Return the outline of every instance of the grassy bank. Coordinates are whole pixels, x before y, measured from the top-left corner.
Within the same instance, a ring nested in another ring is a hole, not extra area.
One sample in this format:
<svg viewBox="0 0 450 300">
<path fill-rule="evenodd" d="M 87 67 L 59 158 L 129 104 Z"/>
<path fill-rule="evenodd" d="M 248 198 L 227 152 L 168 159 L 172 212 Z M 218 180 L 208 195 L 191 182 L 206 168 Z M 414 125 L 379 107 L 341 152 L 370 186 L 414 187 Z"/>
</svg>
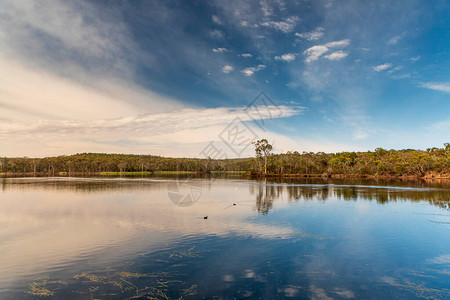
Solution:
<svg viewBox="0 0 450 300">
<path fill-rule="evenodd" d="M 278 174 L 272 173 L 274 174 L 267 174 L 266 177 L 272 177 L 295 178 L 332 178 L 336 179 L 353 178 L 357 178 L 380 179 L 396 179 L 394 178 L 403 179 L 450 179 L 450 174 L 428 174 L 424 176 L 414 175 L 379 175 L 377 174 L 373 175 L 351 174 Z M 254 177 L 261 177 L 257 174 L 249 174 L 249 176 Z"/>
<path fill-rule="evenodd" d="M 175 175 L 194 174 L 199 173 L 201 172 L 189 171 L 157 171 L 153 172 L 147 171 L 134 171 L 132 172 L 103 172 L 97 173 L 98 175 L 109 176 L 119 176 L 128 175 L 132 176 L 145 175 Z"/>
<path fill-rule="evenodd" d="M 194 171 L 153 171 L 155 172 L 146 171 L 142 172 L 138 171 L 133 171 L 135 172 L 100 172 L 99 175 L 105 175 L 109 176 L 114 175 L 176 175 L 195 174 L 203 174 L 206 172 Z M 248 172 L 244 171 L 213 171 L 210 173 L 219 174 L 245 174 Z"/>
<path fill-rule="evenodd" d="M 427 174 L 423 176 L 413 175 L 383 175 L 377 174 L 373 175 L 351 174 L 300 174 L 292 173 L 284 174 L 270 173 L 265 176 L 268 178 L 321 178 L 346 179 L 396 179 L 421 180 L 450 180 L 450 174 Z M 35 173 L 31 172 L 21 173 L 0 173 L 0 176 L 7 177 L 31 177 L 35 176 L 42 177 L 65 176 L 81 176 L 79 177 L 88 176 L 165 176 L 169 175 L 173 176 L 182 175 L 194 175 L 209 174 L 204 172 L 188 171 L 157 171 L 153 172 L 147 171 L 143 172 L 137 171 L 131 172 L 90 172 L 86 173 L 80 172 L 71 172 L 70 174 L 67 172 L 50 173 L 44 172 Z M 221 174 L 238 175 L 245 176 L 249 178 L 264 178 L 264 175 L 245 171 L 213 171 L 209 173 L 218 175 Z"/>
<path fill-rule="evenodd" d="M 218 174 L 225 174 L 223 173 L 228 174 L 246 174 L 249 172 L 245 171 L 211 171 L 211 173 Z"/>
</svg>

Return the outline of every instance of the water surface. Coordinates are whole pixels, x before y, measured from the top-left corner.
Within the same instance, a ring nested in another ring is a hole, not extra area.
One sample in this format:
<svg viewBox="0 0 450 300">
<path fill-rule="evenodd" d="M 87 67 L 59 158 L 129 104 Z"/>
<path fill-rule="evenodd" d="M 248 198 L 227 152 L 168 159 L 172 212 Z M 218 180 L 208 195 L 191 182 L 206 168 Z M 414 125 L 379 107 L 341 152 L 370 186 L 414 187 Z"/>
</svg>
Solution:
<svg viewBox="0 0 450 300">
<path fill-rule="evenodd" d="M 1 180 L 0 188 L 0 299 L 35 298 L 115 299 L 216 298 L 283 298 L 346 299 L 355 298 L 450 299 L 450 188 L 446 183 L 355 180 L 283 180 L 263 181 L 234 178 L 165 178 L 10 178 Z"/>
</svg>

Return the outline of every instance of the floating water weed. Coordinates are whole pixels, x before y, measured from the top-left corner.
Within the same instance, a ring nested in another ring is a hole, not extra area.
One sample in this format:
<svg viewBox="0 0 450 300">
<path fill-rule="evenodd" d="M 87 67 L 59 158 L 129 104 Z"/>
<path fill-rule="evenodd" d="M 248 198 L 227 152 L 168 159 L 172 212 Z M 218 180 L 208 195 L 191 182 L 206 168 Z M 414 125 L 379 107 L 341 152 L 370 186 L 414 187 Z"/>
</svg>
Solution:
<svg viewBox="0 0 450 300">
<path fill-rule="evenodd" d="M 183 290 L 183 295 L 188 296 L 192 296 L 197 294 L 197 289 L 198 285 L 195 284 L 190 287 L 190 288 Z"/>
<path fill-rule="evenodd" d="M 54 291 L 50 290 L 46 288 L 47 280 L 48 279 L 38 279 L 37 281 L 33 282 L 29 285 L 30 290 L 25 293 L 35 296 L 44 297 L 46 297 L 54 295 Z"/>
<path fill-rule="evenodd" d="M 197 294 L 197 285 L 188 286 L 185 282 L 173 279 L 175 275 L 180 276 L 179 272 L 174 272 L 166 271 L 154 273 L 143 273 L 123 271 L 117 271 L 111 268 L 107 268 L 104 273 L 98 272 L 93 273 L 83 272 L 73 275 L 70 287 L 72 293 L 83 295 L 91 295 L 91 298 L 99 298 L 115 296 L 124 299 L 171 299 L 167 293 L 176 291 L 178 296 L 174 298 L 180 299 L 186 296 L 192 296 Z M 49 281 L 49 277 L 41 277 L 29 285 L 29 290 L 25 293 L 35 296 L 44 297 L 57 296 L 56 291 L 69 284 L 62 281 Z M 178 254 L 182 257 L 188 257 L 197 255 L 193 248 L 183 251 Z M 52 283 L 51 287 L 47 286 Z"/>
<path fill-rule="evenodd" d="M 194 258 L 201 257 L 200 253 L 202 252 L 195 250 L 196 249 L 195 247 L 191 247 L 191 248 L 185 251 L 176 251 L 172 252 L 169 256 L 169 259 L 173 258 L 178 259 L 178 258 L 181 259 L 186 257 L 190 258 Z"/>
<path fill-rule="evenodd" d="M 39 278 L 35 281 L 29 284 L 29 290 L 24 293 L 35 296 L 44 297 L 53 296 L 56 290 L 60 289 L 62 285 L 67 285 L 67 283 L 63 281 L 60 280 L 56 281 L 49 281 L 49 277 L 45 276 L 46 277 L 41 277 Z"/>
<path fill-rule="evenodd" d="M 153 275 L 149 274 L 134 273 L 126 272 L 117 272 L 117 276 L 118 275 L 122 277 L 130 277 L 137 278 L 146 277 L 150 277 Z"/>
</svg>

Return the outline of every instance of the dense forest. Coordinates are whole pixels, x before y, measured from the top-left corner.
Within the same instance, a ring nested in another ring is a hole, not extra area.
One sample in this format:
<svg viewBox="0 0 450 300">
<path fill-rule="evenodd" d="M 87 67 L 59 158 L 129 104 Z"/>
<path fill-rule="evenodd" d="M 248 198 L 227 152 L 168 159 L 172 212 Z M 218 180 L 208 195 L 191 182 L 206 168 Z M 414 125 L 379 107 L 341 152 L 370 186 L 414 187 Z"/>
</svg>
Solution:
<svg viewBox="0 0 450 300">
<path fill-rule="evenodd" d="M 42 158 L 30 158 L 26 157 L 14 158 L 0 157 L 0 171 L 1 175 L 10 174 L 40 174 L 44 175 L 79 174 L 95 174 L 111 172 L 151 172 L 155 173 L 165 171 L 192 172 L 235 171 L 245 172 L 249 174 L 273 176 L 282 175 L 286 176 L 305 175 L 337 176 L 344 175 L 375 176 L 394 176 L 449 177 L 450 171 L 450 143 L 446 143 L 443 148 L 430 148 L 426 150 L 389 150 L 378 148 L 374 151 L 329 153 L 319 152 L 289 152 L 281 154 L 272 154 L 268 151 L 262 151 L 256 147 L 256 156 L 252 158 L 226 159 L 222 160 L 187 158 L 169 158 L 157 156 L 143 155 L 87 153 L 73 155 Z"/>
</svg>

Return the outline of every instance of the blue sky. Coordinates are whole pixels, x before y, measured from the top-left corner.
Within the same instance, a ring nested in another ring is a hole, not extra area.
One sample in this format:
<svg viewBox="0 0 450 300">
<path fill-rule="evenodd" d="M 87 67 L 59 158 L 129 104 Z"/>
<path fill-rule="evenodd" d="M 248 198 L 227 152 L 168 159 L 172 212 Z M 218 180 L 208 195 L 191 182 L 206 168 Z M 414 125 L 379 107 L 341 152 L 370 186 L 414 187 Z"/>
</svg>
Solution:
<svg viewBox="0 0 450 300">
<path fill-rule="evenodd" d="M 355 151 L 372 150 L 378 147 L 399 149 L 441 146 L 450 140 L 450 2 L 446 1 L 197 1 L 16 1 L 2 0 L 0 5 L 0 135 L 3 145 L 0 156 L 40 156 L 89 152 L 145 153 L 169 156 L 197 156 L 211 140 L 234 156 L 220 138 L 220 133 L 237 117 L 248 123 L 259 138 L 267 138 L 275 143 L 276 151 Z M 261 91 L 265 92 L 284 114 L 267 120 L 264 130 L 257 129 L 246 117 L 245 108 Z M 252 155 L 249 148 L 239 155 Z"/>
</svg>

